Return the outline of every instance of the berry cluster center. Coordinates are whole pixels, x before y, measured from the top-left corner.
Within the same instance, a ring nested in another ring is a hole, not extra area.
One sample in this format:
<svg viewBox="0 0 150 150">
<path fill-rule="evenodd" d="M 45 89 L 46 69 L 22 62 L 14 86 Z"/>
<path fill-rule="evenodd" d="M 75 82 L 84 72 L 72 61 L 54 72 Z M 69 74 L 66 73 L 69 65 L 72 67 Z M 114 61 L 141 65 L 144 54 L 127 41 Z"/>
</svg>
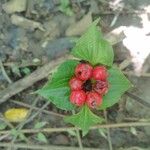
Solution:
<svg viewBox="0 0 150 150">
<path fill-rule="evenodd" d="M 107 68 L 104 66 L 98 66 L 94 67 L 88 63 L 81 63 L 76 66 L 74 76 L 70 79 L 69 84 L 71 91 L 70 98 L 70 102 L 75 105 L 80 107 L 84 105 L 85 104 L 87 104 L 88 107 L 94 109 L 94 108 L 98 108 L 102 103 L 103 97 L 108 91 L 108 79 L 107 81 L 108 75 Z"/>
</svg>

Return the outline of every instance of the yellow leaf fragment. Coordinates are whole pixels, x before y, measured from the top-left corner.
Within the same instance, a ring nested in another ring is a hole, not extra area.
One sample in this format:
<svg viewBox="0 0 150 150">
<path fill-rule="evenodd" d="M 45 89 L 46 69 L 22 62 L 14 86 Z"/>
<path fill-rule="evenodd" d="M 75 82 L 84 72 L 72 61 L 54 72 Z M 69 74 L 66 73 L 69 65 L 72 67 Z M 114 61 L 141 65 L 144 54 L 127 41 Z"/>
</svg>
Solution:
<svg viewBox="0 0 150 150">
<path fill-rule="evenodd" d="M 11 108 L 13 109 L 8 109 L 4 114 L 5 117 L 8 121 L 13 122 L 19 122 L 23 121 L 26 117 L 28 112 L 28 110 L 24 108 Z"/>
</svg>

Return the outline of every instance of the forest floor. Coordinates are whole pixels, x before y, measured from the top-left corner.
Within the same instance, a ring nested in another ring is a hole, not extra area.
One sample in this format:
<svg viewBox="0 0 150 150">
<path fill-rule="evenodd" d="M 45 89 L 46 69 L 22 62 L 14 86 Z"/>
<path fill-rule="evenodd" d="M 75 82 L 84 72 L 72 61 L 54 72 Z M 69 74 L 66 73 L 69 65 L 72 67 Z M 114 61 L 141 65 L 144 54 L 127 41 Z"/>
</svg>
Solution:
<svg viewBox="0 0 150 150">
<path fill-rule="evenodd" d="M 149 57 L 150 51 L 150 0 L 65 0 L 0 0 L 0 150 L 26 150 L 30 149 L 49 150 L 68 150 L 83 149 L 96 150 L 100 149 L 105 150 L 149 150 L 150 148 L 150 82 L 150 61 Z M 115 58 L 114 63 L 118 65 L 135 87 L 127 93 L 121 98 L 120 102 L 107 110 L 107 123 L 96 127 L 92 130 L 84 137 L 78 136 L 73 128 L 68 129 L 68 124 L 64 123 L 63 117 L 69 114 L 69 112 L 58 109 L 52 104 L 48 102 L 43 98 L 33 93 L 44 85 L 48 79 L 48 73 L 61 61 L 65 59 L 64 55 L 68 54 L 74 45 L 74 41 L 83 34 L 92 22 L 97 17 L 101 18 L 99 25 L 105 37 L 113 43 Z M 4 116 L 5 111 L 11 108 L 25 108 L 29 109 L 29 116 L 24 122 L 18 123 L 14 123 L 8 122 Z M 21 134 L 16 136 L 16 132 Z"/>
</svg>

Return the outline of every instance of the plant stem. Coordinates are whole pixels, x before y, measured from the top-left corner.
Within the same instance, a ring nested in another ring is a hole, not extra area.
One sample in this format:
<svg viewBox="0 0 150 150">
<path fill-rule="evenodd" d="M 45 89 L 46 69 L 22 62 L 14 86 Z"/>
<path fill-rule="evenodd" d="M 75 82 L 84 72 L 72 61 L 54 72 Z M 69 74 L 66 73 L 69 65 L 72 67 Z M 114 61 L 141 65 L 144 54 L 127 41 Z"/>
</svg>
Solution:
<svg viewBox="0 0 150 150">
<path fill-rule="evenodd" d="M 80 135 L 79 130 L 80 129 L 76 129 L 76 134 L 78 141 L 78 145 L 79 143 L 80 150 L 83 150 L 83 147 Z M 72 113 L 75 114 L 75 111 L 73 109 Z"/>
<path fill-rule="evenodd" d="M 110 132 L 110 128 L 107 128 L 107 136 L 109 147 L 110 150 L 113 150 L 111 139 Z M 107 116 L 107 112 L 108 111 L 104 110 L 104 114 L 106 122 L 107 124 L 108 121 Z"/>
<path fill-rule="evenodd" d="M 11 84 L 12 82 L 8 75 L 7 74 L 3 65 L 2 61 L 0 59 L 0 67 L 2 71 L 3 75 L 8 82 L 9 83 Z"/>
<path fill-rule="evenodd" d="M 90 130 L 93 130 L 101 128 L 122 128 L 136 126 L 134 127 L 146 126 L 150 126 L 150 122 L 132 122 L 128 123 L 122 123 L 112 124 L 96 125 L 90 128 Z M 79 128 L 73 127 L 65 127 L 63 128 L 51 128 L 35 129 L 26 129 L 20 130 L 20 132 L 25 133 L 29 133 L 29 134 L 33 133 L 44 132 L 48 133 L 55 132 L 63 132 L 73 130 L 79 129 L 80 130 Z M 2 134 L 6 134 L 11 132 L 11 130 L 6 130 L 4 131 L 0 131 L 0 135 Z"/>
<path fill-rule="evenodd" d="M 126 92 L 125 94 L 138 102 L 144 106 L 150 108 L 150 103 L 135 95 L 129 92 Z"/>
<path fill-rule="evenodd" d="M 59 117 L 64 117 L 66 116 L 55 112 L 46 110 L 42 110 L 42 114 L 43 113 L 50 115 L 53 115 Z M 31 108 L 31 105 L 27 104 L 26 103 L 14 100 L 9 101 L 15 104 L 29 108 Z M 33 107 L 34 110 L 38 110 L 41 108 L 37 107 Z"/>
</svg>

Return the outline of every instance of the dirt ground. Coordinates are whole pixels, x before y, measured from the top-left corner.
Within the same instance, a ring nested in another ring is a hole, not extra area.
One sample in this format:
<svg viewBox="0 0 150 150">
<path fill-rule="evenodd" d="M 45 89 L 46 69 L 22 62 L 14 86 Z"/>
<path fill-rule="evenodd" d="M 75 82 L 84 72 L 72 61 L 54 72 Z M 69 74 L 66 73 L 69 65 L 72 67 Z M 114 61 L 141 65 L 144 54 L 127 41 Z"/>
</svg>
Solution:
<svg viewBox="0 0 150 150">
<path fill-rule="evenodd" d="M 0 0 L 0 149 L 1 150 L 9 149 L 14 150 L 40 149 L 55 150 L 64 149 L 68 150 L 81 149 L 81 147 L 92 149 L 113 150 L 150 150 L 150 126 L 145 126 L 145 122 L 150 122 L 150 117 L 150 67 L 150 0 L 62 0 Z M 52 104 L 47 103 L 45 99 L 32 93 L 43 86 L 47 80 L 47 75 L 40 77 L 33 76 L 36 82 L 24 83 L 22 90 L 10 86 L 15 84 L 16 82 L 29 76 L 34 72 L 49 62 L 54 61 L 68 53 L 74 45 L 77 38 L 82 35 L 87 28 L 96 17 L 101 17 L 99 25 L 105 35 L 113 31 L 114 35 L 119 37 L 113 46 L 115 55 L 115 62 L 123 71 L 135 87 L 122 97 L 120 102 L 107 110 L 107 123 L 117 124 L 124 123 L 128 123 L 127 127 L 123 128 L 109 128 L 111 129 L 102 128 L 90 131 L 87 136 L 79 139 L 74 131 L 52 132 L 45 132 L 42 134 L 35 132 L 36 128 L 35 126 L 40 123 L 41 128 L 64 128 L 68 126 L 63 120 L 63 115 L 69 114 L 69 112 L 59 110 Z M 16 137 L 14 128 L 18 126 L 18 123 L 13 124 L 6 121 L 3 115 L 6 110 L 10 108 L 19 108 L 21 107 L 31 109 L 30 119 L 21 126 L 20 130 L 27 129 L 29 132 Z M 138 126 L 131 123 L 142 123 Z M 5 96 L 9 96 L 3 101 L 1 101 Z M 10 93 L 15 90 L 14 94 Z"/>
</svg>

